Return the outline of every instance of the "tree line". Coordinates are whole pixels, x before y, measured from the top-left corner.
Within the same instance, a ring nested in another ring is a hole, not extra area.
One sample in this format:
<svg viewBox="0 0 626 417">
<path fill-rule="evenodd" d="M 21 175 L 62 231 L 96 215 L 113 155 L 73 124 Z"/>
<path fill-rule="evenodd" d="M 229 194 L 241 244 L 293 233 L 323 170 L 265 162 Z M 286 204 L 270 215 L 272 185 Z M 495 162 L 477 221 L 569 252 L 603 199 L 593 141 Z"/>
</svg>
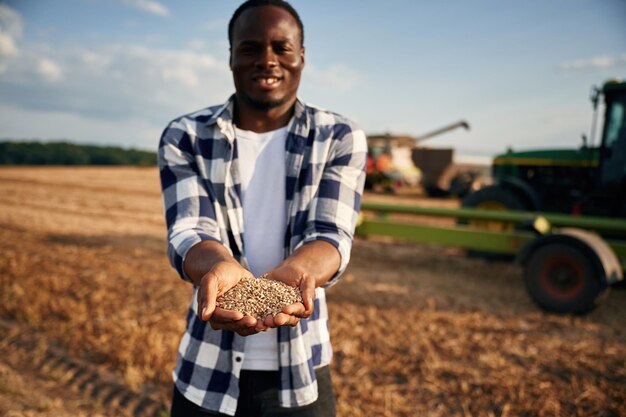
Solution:
<svg viewBox="0 0 626 417">
<path fill-rule="evenodd" d="M 26 142 L 0 141 L 0 165 L 124 165 L 151 166 L 156 164 L 156 153 L 134 149 L 126 149 L 119 147 L 75 144 L 63 141 L 42 143 L 36 141 Z"/>
</svg>

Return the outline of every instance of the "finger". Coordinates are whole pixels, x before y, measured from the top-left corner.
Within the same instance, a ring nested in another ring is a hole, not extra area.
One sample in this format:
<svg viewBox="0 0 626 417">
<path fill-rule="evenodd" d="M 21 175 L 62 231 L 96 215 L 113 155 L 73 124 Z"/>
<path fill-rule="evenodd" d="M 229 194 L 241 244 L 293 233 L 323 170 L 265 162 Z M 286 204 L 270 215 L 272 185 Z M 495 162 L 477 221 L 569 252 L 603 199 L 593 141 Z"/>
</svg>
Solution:
<svg viewBox="0 0 626 417">
<path fill-rule="evenodd" d="M 244 314 L 238 311 L 233 310 L 229 310 L 223 309 L 217 306 L 214 311 L 212 320 L 220 322 L 231 322 L 238 321 L 244 318 Z"/>
<path fill-rule="evenodd" d="M 277 326 L 286 326 L 284 325 L 294 326 L 299 322 L 299 318 L 298 318 L 294 316 L 283 313 L 278 313 L 274 318 L 274 324 Z"/>
<path fill-rule="evenodd" d="M 239 325 L 235 323 L 228 323 L 210 322 L 211 326 L 213 330 L 227 330 L 235 332 L 243 336 L 247 336 L 249 335 L 258 333 L 258 331 L 254 328 Z"/>
<path fill-rule="evenodd" d="M 315 289 L 315 279 L 311 276 L 305 275 L 302 279 L 300 286 L 301 293 L 303 300 L 304 307 L 307 313 L 307 317 L 311 315 L 314 309 Z"/>
<path fill-rule="evenodd" d="M 237 328 L 254 328 L 257 324 L 257 319 L 249 315 L 242 315 L 239 312 L 240 316 L 239 320 L 225 319 L 222 317 L 218 318 L 214 316 L 211 321 L 217 324 L 222 325 L 229 326 L 229 329 Z M 232 311 L 227 310 L 223 310 L 223 311 L 231 313 Z"/>
<path fill-rule="evenodd" d="M 283 308 L 282 313 L 298 317 L 302 317 L 306 318 L 311 314 L 307 312 L 303 303 L 298 302 L 293 304 L 288 305 Z"/>
<path fill-rule="evenodd" d="M 210 319 L 215 309 L 217 288 L 217 281 L 212 273 L 208 273 L 202 278 L 198 292 L 198 310 L 200 313 L 200 318 L 205 321 Z"/>
<path fill-rule="evenodd" d="M 267 331 L 269 327 L 266 325 L 265 320 L 257 319 L 257 323 L 255 327 L 255 330 L 260 331 Z"/>
<path fill-rule="evenodd" d="M 209 284 L 208 279 L 208 274 L 203 276 L 198 287 L 198 314 L 201 320 L 207 320 L 211 317 L 208 313 L 207 304 L 207 288 Z"/>
<path fill-rule="evenodd" d="M 204 289 L 204 283 L 203 281 L 204 277 L 202 278 L 200 282 L 197 293 L 197 310 L 198 314 L 201 319 L 203 318 L 203 313 L 206 306 L 206 293 Z"/>
<path fill-rule="evenodd" d="M 214 320 L 210 320 L 209 323 L 212 329 L 215 330 L 222 330 L 226 329 L 226 324 L 213 321 Z"/>
<path fill-rule="evenodd" d="M 257 319 L 249 315 L 244 315 L 243 318 L 237 321 L 237 325 L 247 328 L 254 328 L 257 324 Z"/>
<path fill-rule="evenodd" d="M 260 332 L 265 332 L 269 329 L 268 327 L 264 325 L 263 321 L 258 320 L 257 325 L 254 327 L 255 331 Z"/>
<path fill-rule="evenodd" d="M 242 319 L 235 322 L 231 323 L 232 330 L 243 336 L 245 336 L 258 333 L 259 332 L 256 328 L 258 321 L 257 319 L 249 315 L 245 315 Z"/>
<path fill-rule="evenodd" d="M 274 316 L 272 315 L 267 315 L 263 322 L 265 326 L 269 328 L 277 327 L 274 321 Z"/>
<path fill-rule="evenodd" d="M 289 315 L 282 313 L 278 313 L 273 319 L 274 325 L 278 327 L 279 326 L 285 325 L 287 323 L 289 316 Z"/>
<path fill-rule="evenodd" d="M 247 328 L 243 329 L 237 330 L 237 333 L 242 336 L 247 336 L 252 335 L 257 333 L 259 332 L 254 329 Z"/>
<path fill-rule="evenodd" d="M 223 310 L 218 315 L 219 308 L 217 308 L 215 313 L 210 321 L 212 328 L 219 330 L 229 330 L 237 332 L 247 329 L 255 329 L 258 323 L 257 319 L 249 315 L 244 315 L 241 313 L 228 310 Z M 236 321 L 226 317 L 237 317 L 231 313 L 238 313 L 240 318 Z"/>
</svg>

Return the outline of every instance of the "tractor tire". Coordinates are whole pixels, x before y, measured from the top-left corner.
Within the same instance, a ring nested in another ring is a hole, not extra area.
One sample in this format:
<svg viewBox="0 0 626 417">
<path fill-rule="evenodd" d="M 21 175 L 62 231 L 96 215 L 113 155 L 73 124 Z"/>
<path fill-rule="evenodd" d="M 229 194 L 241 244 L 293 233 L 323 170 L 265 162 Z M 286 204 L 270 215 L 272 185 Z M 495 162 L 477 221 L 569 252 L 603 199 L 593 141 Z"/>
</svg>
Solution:
<svg viewBox="0 0 626 417">
<path fill-rule="evenodd" d="M 595 267 L 590 253 L 572 245 L 561 243 L 551 243 L 541 247 L 530 255 L 524 270 L 524 281 L 528 292 L 533 301 L 544 310 L 557 313 L 585 314 L 594 309 L 608 292 L 609 288 L 601 270 Z"/>
<path fill-rule="evenodd" d="M 480 208 L 498 210 L 526 210 L 528 208 L 520 198 L 512 191 L 497 185 L 491 185 L 469 194 L 462 200 L 462 207 Z"/>
<path fill-rule="evenodd" d="M 520 198 L 512 191 L 506 188 L 496 185 L 490 185 L 470 194 L 462 200 L 462 207 L 469 208 L 476 208 L 494 210 L 527 210 L 528 208 Z M 508 223 L 479 220 L 469 220 L 460 219 L 457 224 L 468 225 L 474 228 L 495 231 L 512 231 L 516 226 L 512 223 Z M 474 258 L 480 258 L 493 261 L 512 261 L 516 256 L 473 250 L 467 250 L 467 256 Z"/>
</svg>

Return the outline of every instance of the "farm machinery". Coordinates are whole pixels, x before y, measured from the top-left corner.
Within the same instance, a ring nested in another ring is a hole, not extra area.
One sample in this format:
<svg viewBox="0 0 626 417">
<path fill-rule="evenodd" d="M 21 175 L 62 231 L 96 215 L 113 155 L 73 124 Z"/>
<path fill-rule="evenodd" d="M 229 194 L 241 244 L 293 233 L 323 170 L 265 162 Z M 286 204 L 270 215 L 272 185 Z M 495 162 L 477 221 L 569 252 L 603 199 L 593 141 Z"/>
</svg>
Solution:
<svg viewBox="0 0 626 417">
<path fill-rule="evenodd" d="M 626 82 L 609 81 L 591 93 L 594 112 L 590 143 L 584 137 L 582 146 L 578 149 L 511 152 L 495 156 L 492 167 L 493 184 L 466 195 L 461 208 L 451 209 L 363 204 L 363 211 L 378 213 L 378 217 L 365 216 L 357 231 L 363 235 L 383 235 L 405 240 L 460 247 L 475 253 L 512 255 L 523 268 L 524 283 L 531 298 L 545 310 L 561 313 L 585 313 L 596 307 L 612 285 L 622 281 L 626 270 Z M 419 216 L 443 216 L 453 218 L 456 223 L 446 227 L 402 221 L 388 220 L 394 213 L 413 214 Z M 599 144 L 594 146 L 593 139 L 599 103 L 602 98 L 605 106 L 602 133 Z"/>
<path fill-rule="evenodd" d="M 489 174 L 485 174 L 478 164 L 457 163 L 454 158 L 454 148 L 433 148 L 421 146 L 423 142 L 432 138 L 459 128 L 469 130 L 470 126 L 466 121 L 461 120 L 416 137 L 406 136 L 393 136 L 389 134 L 375 135 L 368 135 L 368 158 L 366 184 L 366 189 L 377 191 L 396 191 L 402 188 L 412 188 L 421 187 L 427 195 L 437 197 L 453 195 L 461 197 L 465 195 L 479 184 L 484 184 Z"/>
<path fill-rule="evenodd" d="M 493 161 L 492 170 L 493 185 L 481 189 L 467 196 L 462 203 L 464 207 L 516 210 L 543 211 L 584 215 L 605 216 L 626 219 L 626 82 L 610 81 L 604 84 L 602 88 L 594 88 L 591 99 L 594 110 L 590 144 L 584 135 L 582 147 L 575 149 L 512 151 L 496 156 Z M 601 140 L 596 147 L 593 143 L 599 100 L 604 96 L 605 112 Z"/>
</svg>

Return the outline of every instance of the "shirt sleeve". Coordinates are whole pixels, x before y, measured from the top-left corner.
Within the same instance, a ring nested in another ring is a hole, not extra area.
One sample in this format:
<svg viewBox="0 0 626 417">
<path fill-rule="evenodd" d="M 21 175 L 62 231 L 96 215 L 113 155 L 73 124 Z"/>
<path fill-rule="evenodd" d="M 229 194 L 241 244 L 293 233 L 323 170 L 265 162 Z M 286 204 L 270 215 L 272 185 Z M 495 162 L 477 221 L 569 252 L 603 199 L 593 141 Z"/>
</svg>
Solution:
<svg viewBox="0 0 626 417">
<path fill-rule="evenodd" d="M 177 121 L 170 123 L 161 136 L 157 161 L 159 170 L 164 208 L 168 233 L 168 256 L 171 264 L 183 279 L 191 281 L 186 275 L 183 268 L 185 258 L 189 250 L 196 244 L 204 240 L 213 240 L 221 242 L 219 229 L 216 219 L 215 210 L 210 198 L 206 185 L 199 173 L 193 150 L 193 136 L 187 133 L 183 123 Z"/>
<path fill-rule="evenodd" d="M 365 179 L 365 169 L 367 150 L 366 138 L 363 131 L 348 123 L 334 125 L 332 135 L 332 143 L 316 197 L 312 201 L 312 205 L 307 222 L 307 227 L 302 244 L 315 240 L 324 240 L 334 245 L 337 249 L 341 258 L 340 266 L 337 272 L 325 285 L 327 287 L 333 285 L 345 270 L 348 264 L 356 225 L 360 208 Z"/>
</svg>

